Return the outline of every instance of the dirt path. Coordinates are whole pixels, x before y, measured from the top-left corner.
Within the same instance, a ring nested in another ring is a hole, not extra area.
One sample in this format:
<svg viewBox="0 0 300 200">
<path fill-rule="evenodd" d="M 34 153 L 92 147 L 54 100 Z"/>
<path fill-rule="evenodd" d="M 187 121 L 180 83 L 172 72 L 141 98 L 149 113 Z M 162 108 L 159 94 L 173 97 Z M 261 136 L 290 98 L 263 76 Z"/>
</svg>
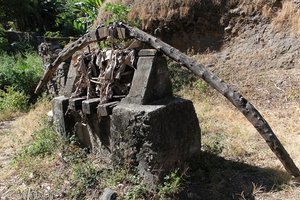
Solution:
<svg viewBox="0 0 300 200">
<path fill-rule="evenodd" d="M 1 143 L 0 144 L 0 197 L 1 199 L 3 194 L 4 195 L 8 188 L 10 184 L 9 185 L 9 180 L 12 176 L 13 171 L 11 165 L 11 161 L 12 161 L 16 151 L 16 147 L 14 146 L 12 141 L 13 137 L 11 133 L 11 130 L 16 121 L 16 119 L 12 119 L 12 120 L 0 122 L 0 139 Z"/>
</svg>

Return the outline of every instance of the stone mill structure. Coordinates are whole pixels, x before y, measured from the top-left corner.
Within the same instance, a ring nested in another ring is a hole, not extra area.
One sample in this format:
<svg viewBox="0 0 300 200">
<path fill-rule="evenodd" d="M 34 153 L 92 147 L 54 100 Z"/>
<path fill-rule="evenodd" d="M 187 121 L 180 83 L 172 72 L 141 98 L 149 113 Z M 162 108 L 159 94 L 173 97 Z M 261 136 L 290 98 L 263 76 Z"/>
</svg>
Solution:
<svg viewBox="0 0 300 200">
<path fill-rule="evenodd" d="M 86 96 L 73 97 L 78 87 L 79 73 L 72 60 L 67 79 L 63 95 L 53 99 L 52 105 L 54 120 L 58 131 L 61 136 L 66 137 L 75 134 L 81 145 L 100 155 L 101 159 L 115 166 L 123 166 L 136 169 L 146 182 L 150 183 L 154 183 L 158 181 L 167 173 L 177 167 L 183 166 L 183 164 L 193 156 L 199 154 L 201 147 L 201 137 L 199 123 L 193 105 L 191 101 L 172 96 L 172 86 L 169 75 L 166 58 L 155 49 L 137 49 L 133 55 L 136 60 L 133 64 L 133 73 L 130 79 L 128 94 L 123 95 L 117 94 L 123 98 L 112 98 L 102 103 L 101 97 L 96 95 L 90 98 Z M 113 81 L 117 81 L 115 76 Z"/>
</svg>

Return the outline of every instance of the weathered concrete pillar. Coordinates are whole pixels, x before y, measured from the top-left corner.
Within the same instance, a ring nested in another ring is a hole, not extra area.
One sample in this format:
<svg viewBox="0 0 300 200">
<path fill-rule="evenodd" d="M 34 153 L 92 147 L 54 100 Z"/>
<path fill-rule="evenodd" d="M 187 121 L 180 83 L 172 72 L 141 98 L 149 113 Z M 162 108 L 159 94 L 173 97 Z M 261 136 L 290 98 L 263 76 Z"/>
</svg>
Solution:
<svg viewBox="0 0 300 200">
<path fill-rule="evenodd" d="M 155 50 L 142 50 L 139 54 L 139 58 L 129 94 L 119 105 L 114 108 L 111 118 L 111 142 L 110 147 L 112 155 L 112 160 L 115 165 L 123 164 L 126 166 L 136 167 L 147 183 L 154 184 L 158 182 L 164 175 L 174 168 L 182 166 L 188 159 L 200 152 L 201 146 L 201 137 L 199 124 L 192 102 L 184 99 L 176 98 L 172 96 L 172 90 L 165 58 L 158 55 Z"/>
<path fill-rule="evenodd" d="M 68 134 L 71 131 L 73 123 L 69 116 L 66 113 L 68 108 L 69 102 L 69 98 L 62 96 L 58 96 L 60 97 L 55 97 L 52 101 L 52 102 L 53 122 L 55 126 L 57 132 L 64 138 L 66 138 Z"/>
<path fill-rule="evenodd" d="M 199 123 L 193 106 L 192 102 L 187 100 L 176 98 L 161 101 L 159 105 L 153 105 L 121 104 L 114 108 L 111 123 L 111 142 L 112 160 L 115 165 L 124 164 L 127 166 L 137 167 L 140 174 L 144 177 L 145 181 L 152 184 L 158 181 L 170 170 L 183 165 L 185 161 L 199 153 L 201 148 L 201 140 Z"/>
<path fill-rule="evenodd" d="M 126 98 L 121 101 L 125 103 L 130 103 L 144 105 L 150 104 L 158 100 L 172 96 L 172 88 L 167 67 L 167 62 L 165 58 L 160 55 L 156 50 L 152 49 L 145 49 L 140 51 L 138 55 L 139 57 L 137 65 L 137 69 L 134 74 L 131 88 Z"/>
<path fill-rule="evenodd" d="M 72 93 L 75 91 L 76 87 L 75 83 L 79 80 L 79 74 L 77 73 L 77 69 L 75 65 L 76 61 L 76 60 L 78 57 L 78 55 L 74 55 L 71 60 L 71 62 L 69 68 L 67 77 L 64 89 L 64 96 L 69 97 L 71 97 Z"/>
</svg>

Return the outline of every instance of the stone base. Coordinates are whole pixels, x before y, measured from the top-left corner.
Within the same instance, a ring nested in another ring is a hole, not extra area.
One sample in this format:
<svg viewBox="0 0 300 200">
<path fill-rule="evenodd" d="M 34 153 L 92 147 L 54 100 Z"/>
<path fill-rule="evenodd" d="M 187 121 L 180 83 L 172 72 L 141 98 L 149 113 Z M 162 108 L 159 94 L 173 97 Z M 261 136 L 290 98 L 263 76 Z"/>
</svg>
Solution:
<svg viewBox="0 0 300 200">
<path fill-rule="evenodd" d="M 156 105 L 146 105 L 126 104 L 122 103 L 113 109 L 113 113 L 111 119 L 111 144 L 112 162 L 116 165 L 122 164 L 128 166 L 136 166 L 140 175 L 144 177 L 145 182 L 154 183 L 162 179 L 164 175 L 174 168 L 182 166 L 186 160 L 200 152 L 201 148 L 201 137 L 199 124 L 192 102 L 187 100 L 177 98 L 173 98 Z"/>
<path fill-rule="evenodd" d="M 52 101 L 53 122 L 55 126 L 56 132 L 60 134 L 63 138 L 66 138 L 70 132 L 71 129 L 74 124 L 71 120 L 66 114 L 68 107 L 69 102 L 69 98 L 63 97 L 65 96 L 58 96 L 60 97 L 55 97 Z"/>
</svg>

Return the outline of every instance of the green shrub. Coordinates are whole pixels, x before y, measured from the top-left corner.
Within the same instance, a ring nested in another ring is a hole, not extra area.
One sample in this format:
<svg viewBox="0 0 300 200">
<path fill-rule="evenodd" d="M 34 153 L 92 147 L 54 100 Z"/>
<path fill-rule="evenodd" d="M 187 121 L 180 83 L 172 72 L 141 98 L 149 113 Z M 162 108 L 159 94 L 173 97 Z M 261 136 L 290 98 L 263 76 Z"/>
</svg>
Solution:
<svg viewBox="0 0 300 200">
<path fill-rule="evenodd" d="M 126 6 L 122 4 L 116 3 L 109 3 L 105 4 L 105 11 L 109 13 L 110 15 L 109 19 L 104 23 L 107 25 L 112 22 L 119 21 L 127 23 L 132 26 L 138 27 L 140 26 L 140 22 L 138 19 L 134 20 L 129 20 L 128 18 L 128 14 L 130 11 L 130 7 Z"/>
<path fill-rule="evenodd" d="M 6 37 L 5 36 L 4 30 L 5 31 L 2 25 L 0 23 L 0 51 L 4 50 L 8 45 L 8 41 Z"/>
<path fill-rule="evenodd" d="M 26 53 L 24 56 L 20 55 L 12 56 L 5 54 L 1 54 L 0 57 L 1 62 L 0 63 L 0 88 L 4 89 L 3 88 L 7 86 L 14 86 L 15 90 L 24 92 L 24 94 L 30 98 L 32 98 L 36 86 L 43 72 L 41 58 L 35 53 Z"/>
<path fill-rule="evenodd" d="M 11 112 L 24 111 L 27 109 L 28 102 L 28 98 L 26 96 L 23 91 L 16 91 L 14 87 L 7 87 L 6 90 L 8 91 L 4 92 L 3 90 L 0 90 L 0 111 L 3 113 Z"/>
</svg>

